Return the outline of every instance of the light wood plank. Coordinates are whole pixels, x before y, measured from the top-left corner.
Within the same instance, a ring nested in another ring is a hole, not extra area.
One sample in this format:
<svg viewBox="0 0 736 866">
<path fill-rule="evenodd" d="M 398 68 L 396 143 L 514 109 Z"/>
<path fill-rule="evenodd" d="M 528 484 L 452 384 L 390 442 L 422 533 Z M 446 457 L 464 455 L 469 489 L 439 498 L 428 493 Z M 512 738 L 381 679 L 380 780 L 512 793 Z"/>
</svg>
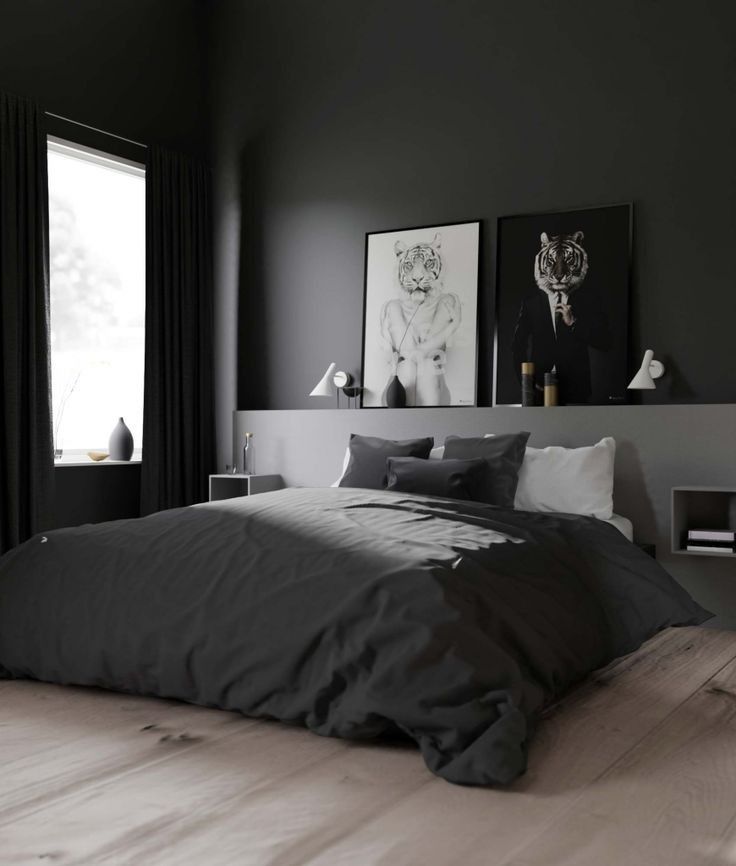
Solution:
<svg viewBox="0 0 736 866">
<path fill-rule="evenodd" d="M 505 866 L 572 866 L 628 864 L 646 864 L 650 866 L 715 866 L 717 848 L 733 825 L 736 808 L 736 659 L 694 694 L 628 753 L 621 757 L 591 789 L 575 798 L 562 821 L 535 828 L 533 836 L 515 855 L 500 862 Z"/>
<path fill-rule="evenodd" d="M 63 862 L 98 864 L 165 863 L 168 839 L 184 837 L 194 829 L 195 839 L 205 828 L 206 824 L 232 801 L 246 801 L 238 813 L 239 821 L 247 830 L 255 846 L 269 843 L 257 819 L 264 790 L 277 791 L 274 814 L 292 775 L 299 775 L 302 795 L 308 805 L 312 772 L 345 753 L 351 747 L 345 741 L 316 737 L 305 730 L 263 722 L 216 739 L 205 740 L 183 754 L 89 784 L 0 826 L 1 847 L 12 857 L 11 862 L 36 862 L 39 857 L 51 853 Z M 215 852 L 212 859 L 185 858 L 182 862 L 201 863 L 232 862 L 230 853 L 221 860 L 218 851 L 231 849 L 228 837 L 207 835 L 207 846 Z"/>
<path fill-rule="evenodd" d="M 0 826 L 72 792 L 148 764 L 170 759 L 210 739 L 228 735 L 241 727 L 256 724 L 240 715 L 164 700 L 122 695 L 95 689 L 65 687 L 18 681 L 10 698 L 6 693 L 0 706 L 0 764 L 3 768 L 3 783 L 0 789 Z"/>
<path fill-rule="evenodd" d="M 169 700 L 120 694 L 100 689 L 46 684 L 28 680 L 4 682 L 11 690 L 0 702 L 0 726 L 4 732 L 0 740 L 0 764 L 7 768 L 17 760 L 23 760 L 29 743 L 33 743 L 33 753 L 38 755 L 44 750 L 61 748 L 77 743 L 83 746 L 89 742 L 88 738 L 93 735 L 147 727 L 151 729 L 163 726 L 170 722 L 180 727 L 200 719 L 225 719 L 221 712 Z M 233 713 L 232 718 L 243 718 Z M 0 791 L 0 797 L 8 790 Z"/>
<path fill-rule="evenodd" d="M 142 839 L 136 830 L 123 846 L 117 841 L 91 855 L 87 863 L 116 863 L 130 865 L 153 862 L 172 866 L 183 862 L 195 864 L 227 864 L 236 862 L 241 866 L 299 866 L 343 835 L 359 829 L 364 823 L 394 809 L 410 793 L 435 781 L 418 762 L 415 749 L 399 749 L 395 758 L 385 746 L 377 757 L 372 744 L 342 743 L 340 749 L 314 760 L 312 744 L 306 743 L 305 753 L 313 757 L 305 766 L 291 761 L 289 773 L 279 774 L 276 768 L 270 768 L 262 784 L 244 786 L 237 770 L 218 776 L 214 798 L 201 800 L 194 819 L 180 815 L 154 836 Z M 147 779 L 163 791 L 174 781 L 159 774 L 154 781 L 147 772 Z M 284 740 L 284 731 L 274 732 L 279 740 Z M 287 743 L 287 752 L 293 752 L 293 743 Z"/>
<path fill-rule="evenodd" d="M 736 813 L 723 835 L 722 839 L 714 845 L 712 856 L 709 862 L 709 866 L 733 866 L 736 862 Z"/>
<path fill-rule="evenodd" d="M 0 826 L 0 848 L 9 863 L 35 863 L 45 854 L 59 862 L 215 866 L 232 863 L 280 866 L 360 864 L 495 864 L 518 855 L 534 830 L 568 819 L 578 801 L 593 795 L 608 769 L 666 722 L 699 687 L 736 656 L 736 634 L 703 629 L 680 629 L 667 631 L 637 653 L 601 672 L 570 696 L 541 727 L 531 753 L 529 774 L 509 790 L 497 791 L 454 787 L 429 775 L 414 749 L 322 739 L 302 730 L 275 724 L 230 725 L 233 733 L 204 737 L 189 748 L 174 750 L 159 760 L 137 745 L 144 732 L 122 721 L 122 706 L 137 699 L 101 693 L 112 702 L 97 712 L 107 731 L 92 723 L 79 727 L 69 715 L 60 744 L 77 755 L 70 760 L 75 784 L 63 786 L 63 760 L 52 746 L 37 757 L 39 779 L 55 779 L 47 798 L 20 805 L 12 821 Z M 48 741 L 64 710 L 50 711 L 47 724 L 35 717 L 33 700 L 10 713 L 16 745 L 23 745 L 16 728 L 30 713 L 35 720 L 32 738 L 26 739 L 23 772 L 31 772 L 34 740 Z M 229 714 L 152 701 L 182 712 L 193 710 L 230 718 Z M 87 731 L 106 758 L 96 765 Z M 57 770 L 46 767 L 50 753 Z M 94 772 L 83 773 L 86 759 Z M 208 730 L 203 719 L 196 730 Z"/>
</svg>

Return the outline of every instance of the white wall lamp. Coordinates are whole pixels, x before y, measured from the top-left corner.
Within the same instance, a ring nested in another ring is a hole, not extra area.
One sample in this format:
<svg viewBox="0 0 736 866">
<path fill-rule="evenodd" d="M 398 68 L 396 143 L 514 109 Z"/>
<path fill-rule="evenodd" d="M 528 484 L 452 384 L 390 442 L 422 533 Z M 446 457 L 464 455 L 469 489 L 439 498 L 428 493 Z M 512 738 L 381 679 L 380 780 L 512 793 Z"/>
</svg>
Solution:
<svg viewBox="0 0 736 866">
<path fill-rule="evenodd" d="M 315 397 L 331 397 L 335 392 L 337 401 L 337 408 L 340 408 L 339 399 L 341 389 L 348 398 L 348 408 L 350 408 L 350 400 L 355 399 L 357 404 L 357 398 L 361 390 L 360 386 L 353 385 L 353 377 L 351 374 L 341 370 L 336 370 L 337 365 L 333 362 L 329 366 L 322 377 L 308 396 Z"/>
<path fill-rule="evenodd" d="M 654 359 L 654 354 L 652 350 L 648 349 L 644 354 L 641 366 L 629 384 L 627 389 L 634 390 L 652 390 L 656 388 L 656 384 L 654 380 L 661 378 L 665 371 L 664 365 L 660 362 Z"/>
</svg>

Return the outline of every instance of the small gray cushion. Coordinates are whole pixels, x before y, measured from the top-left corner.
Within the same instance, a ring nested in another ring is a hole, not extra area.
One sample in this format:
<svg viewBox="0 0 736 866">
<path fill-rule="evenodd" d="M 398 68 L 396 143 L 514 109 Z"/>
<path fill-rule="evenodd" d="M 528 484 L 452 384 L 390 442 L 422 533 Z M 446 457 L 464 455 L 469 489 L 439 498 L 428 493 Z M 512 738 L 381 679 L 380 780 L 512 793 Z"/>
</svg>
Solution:
<svg viewBox="0 0 736 866">
<path fill-rule="evenodd" d="M 408 457 L 387 459 L 388 477 L 387 489 L 396 491 L 465 500 L 482 501 L 482 494 L 487 472 L 487 463 L 483 458 L 463 460 L 426 460 Z"/>
<path fill-rule="evenodd" d="M 485 460 L 487 468 L 485 480 L 480 495 L 480 501 L 506 508 L 513 508 L 519 471 L 525 455 L 526 443 L 531 433 L 522 432 L 514 434 L 506 434 L 483 437 L 468 437 L 450 436 L 446 438 L 443 459 L 468 459 L 481 458 Z"/>
<path fill-rule="evenodd" d="M 339 483 L 339 487 L 356 487 L 372 489 L 385 489 L 387 482 L 387 458 L 392 457 L 411 457 L 427 459 L 434 443 L 433 437 L 399 441 L 355 434 L 351 434 L 349 443 L 350 459 L 346 470 Z"/>
</svg>

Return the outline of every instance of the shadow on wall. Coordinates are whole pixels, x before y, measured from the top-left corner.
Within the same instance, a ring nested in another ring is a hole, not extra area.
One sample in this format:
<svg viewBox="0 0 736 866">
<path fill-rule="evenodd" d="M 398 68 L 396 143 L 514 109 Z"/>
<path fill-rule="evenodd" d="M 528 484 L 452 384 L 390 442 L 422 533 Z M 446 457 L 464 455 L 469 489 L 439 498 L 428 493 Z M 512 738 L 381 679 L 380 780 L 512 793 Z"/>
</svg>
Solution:
<svg viewBox="0 0 736 866">
<path fill-rule="evenodd" d="M 614 497 L 614 511 L 625 516 L 636 514 L 635 531 L 637 541 L 652 542 L 659 538 L 655 509 L 653 505 L 637 448 L 630 440 L 617 439 L 617 465 L 627 467 L 626 475 L 617 474 Z"/>
<path fill-rule="evenodd" d="M 269 371 L 267 367 L 269 357 L 267 328 L 268 306 L 265 293 L 263 212 L 264 140 L 261 136 L 249 142 L 241 152 L 239 165 L 241 214 L 240 257 L 238 280 L 237 373 L 237 407 L 264 407 L 269 405 L 268 393 Z"/>
<path fill-rule="evenodd" d="M 697 394 L 675 360 L 671 355 L 667 354 L 661 359 L 665 369 L 665 382 L 667 389 L 667 394 L 669 399 L 674 402 L 682 402 L 686 403 L 697 401 Z"/>
</svg>

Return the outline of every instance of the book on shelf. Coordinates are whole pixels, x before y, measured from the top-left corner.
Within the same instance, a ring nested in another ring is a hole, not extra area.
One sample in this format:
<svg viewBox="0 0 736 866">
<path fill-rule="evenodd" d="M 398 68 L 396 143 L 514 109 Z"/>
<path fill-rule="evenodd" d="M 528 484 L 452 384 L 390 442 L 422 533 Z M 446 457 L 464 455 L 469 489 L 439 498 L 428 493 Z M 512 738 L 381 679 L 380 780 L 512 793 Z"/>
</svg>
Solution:
<svg viewBox="0 0 736 866">
<path fill-rule="evenodd" d="M 736 554 L 736 546 L 733 544 L 720 544 L 714 543 L 708 544 L 687 542 L 686 550 L 692 552 L 715 553 L 715 554 L 732 555 Z"/>
<path fill-rule="evenodd" d="M 688 541 L 702 541 L 713 542 L 736 543 L 736 530 L 730 529 L 692 529 L 688 530 Z"/>
</svg>

